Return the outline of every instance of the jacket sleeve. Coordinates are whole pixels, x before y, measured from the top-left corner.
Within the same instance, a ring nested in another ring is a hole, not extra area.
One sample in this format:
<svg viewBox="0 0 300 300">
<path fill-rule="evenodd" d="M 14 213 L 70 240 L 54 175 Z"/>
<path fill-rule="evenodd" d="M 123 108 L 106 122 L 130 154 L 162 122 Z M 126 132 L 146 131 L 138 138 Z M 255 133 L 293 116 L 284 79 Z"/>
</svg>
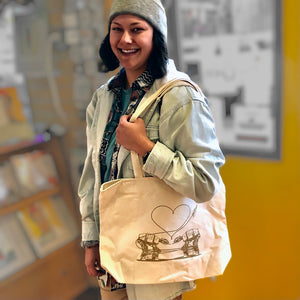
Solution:
<svg viewBox="0 0 300 300">
<path fill-rule="evenodd" d="M 196 93 L 191 88 L 181 87 L 176 87 L 165 95 L 162 103 L 159 128 L 159 139 L 150 153 L 144 165 L 144 170 L 152 176 L 156 176 L 163 180 L 174 189 L 185 196 L 195 200 L 197 202 L 204 202 L 210 200 L 223 184 L 219 171 L 219 169 L 224 163 L 224 157 L 221 150 L 215 133 L 214 122 L 209 109 L 207 102 L 202 93 Z"/>
<path fill-rule="evenodd" d="M 99 239 L 98 235 L 97 224 L 95 219 L 93 203 L 94 194 L 95 176 L 94 166 L 92 161 L 93 157 L 92 136 L 92 126 L 94 121 L 94 115 L 97 98 L 97 94 L 95 92 L 90 103 L 87 108 L 86 115 L 86 120 L 87 124 L 86 128 L 87 140 L 87 155 L 85 161 L 83 170 L 79 184 L 78 190 L 78 194 L 80 199 L 80 211 L 82 219 L 82 241 L 90 241 Z"/>
</svg>

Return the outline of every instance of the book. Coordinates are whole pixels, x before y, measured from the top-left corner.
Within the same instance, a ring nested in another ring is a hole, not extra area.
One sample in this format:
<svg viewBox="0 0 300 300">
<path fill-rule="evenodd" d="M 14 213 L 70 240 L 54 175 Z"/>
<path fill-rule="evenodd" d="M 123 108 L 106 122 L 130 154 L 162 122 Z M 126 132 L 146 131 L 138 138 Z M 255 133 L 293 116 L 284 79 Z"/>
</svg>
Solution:
<svg viewBox="0 0 300 300">
<path fill-rule="evenodd" d="M 34 138 L 34 131 L 32 126 L 24 113 L 24 109 L 22 101 L 19 97 L 17 87 L 13 86 L 9 86 L 7 87 L 0 87 L 0 130 L 1 128 L 0 145 L 5 144 L 21 140 L 29 140 Z"/>
<path fill-rule="evenodd" d="M 25 267 L 32 263 L 37 259 L 26 237 L 24 232 L 14 213 L 0 218 L 0 281 L 10 276 Z"/>
<path fill-rule="evenodd" d="M 36 150 L 30 153 L 31 167 L 32 165 L 32 171 L 35 175 L 35 183 L 39 190 L 42 190 L 49 189 L 57 185 L 58 185 L 58 176 L 54 160 L 52 156 L 48 153 L 44 151 L 40 150 Z M 43 178 L 43 182 L 40 181 L 41 178 Z"/>
<path fill-rule="evenodd" d="M 52 156 L 48 153 L 41 150 L 37 150 L 23 154 L 19 154 L 11 156 L 10 160 L 18 182 L 20 187 L 20 192 L 22 197 L 28 197 L 33 195 L 44 190 L 50 189 L 58 185 L 58 176 L 55 164 Z"/>
<path fill-rule="evenodd" d="M 0 207 L 16 202 L 19 200 L 19 195 L 18 191 L 19 191 L 18 185 L 11 166 L 9 162 L 10 161 L 6 161 L 0 164 Z"/>
<path fill-rule="evenodd" d="M 22 224 L 35 251 L 38 257 L 42 258 L 71 241 L 78 236 L 79 232 L 73 216 L 68 209 L 64 201 L 59 195 L 55 197 L 51 197 L 35 202 L 31 205 L 17 212 L 17 215 Z"/>
</svg>

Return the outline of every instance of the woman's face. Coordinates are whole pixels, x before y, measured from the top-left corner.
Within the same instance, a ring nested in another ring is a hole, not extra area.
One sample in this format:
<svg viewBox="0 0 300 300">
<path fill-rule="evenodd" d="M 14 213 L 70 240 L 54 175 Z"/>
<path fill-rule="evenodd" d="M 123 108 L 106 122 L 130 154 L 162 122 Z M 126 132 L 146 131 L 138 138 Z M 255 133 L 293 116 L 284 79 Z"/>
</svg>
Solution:
<svg viewBox="0 0 300 300">
<path fill-rule="evenodd" d="M 152 50 L 153 28 L 148 22 L 134 15 L 119 15 L 112 20 L 110 31 L 110 42 L 112 50 L 121 64 L 126 70 L 127 77 L 132 79 L 133 81 L 141 75 L 146 70 L 147 62 Z"/>
</svg>

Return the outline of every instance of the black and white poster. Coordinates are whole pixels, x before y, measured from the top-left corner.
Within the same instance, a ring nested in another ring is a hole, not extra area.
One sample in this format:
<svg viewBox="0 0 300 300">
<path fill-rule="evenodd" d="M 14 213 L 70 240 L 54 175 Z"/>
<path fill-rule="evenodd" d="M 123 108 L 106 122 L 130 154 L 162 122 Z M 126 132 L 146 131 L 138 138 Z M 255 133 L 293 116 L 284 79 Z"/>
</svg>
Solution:
<svg viewBox="0 0 300 300">
<path fill-rule="evenodd" d="M 169 33 L 171 26 L 173 32 L 170 36 L 170 42 L 176 46 L 177 51 L 170 53 L 180 69 L 188 73 L 204 92 L 209 101 L 212 113 L 215 120 L 217 133 L 223 152 L 227 154 L 274 159 L 280 159 L 281 129 L 281 78 L 282 74 L 281 35 L 281 0 L 191 0 L 181 1 L 175 0 L 171 8 L 168 4 L 169 26 Z"/>
</svg>

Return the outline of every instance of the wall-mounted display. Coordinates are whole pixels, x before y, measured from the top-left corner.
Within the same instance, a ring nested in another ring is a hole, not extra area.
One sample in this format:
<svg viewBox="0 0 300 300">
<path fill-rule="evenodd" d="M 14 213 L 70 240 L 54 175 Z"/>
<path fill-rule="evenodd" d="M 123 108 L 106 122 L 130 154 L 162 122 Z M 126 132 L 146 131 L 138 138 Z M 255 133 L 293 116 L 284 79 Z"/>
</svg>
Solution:
<svg viewBox="0 0 300 300">
<path fill-rule="evenodd" d="M 176 32 L 177 53 L 172 53 L 180 68 L 191 76 L 194 81 L 198 83 L 208 98 L 216 124 L 217 134 L 222 148 L 225 154 L 229 154 L 274 159 L 280 159 L 281 137 L 281 92 L 282 78 L 281 27 L 281 0 L 192 0 L 180 1 L 176 0 L 172 21 Z"/>
</svg>

